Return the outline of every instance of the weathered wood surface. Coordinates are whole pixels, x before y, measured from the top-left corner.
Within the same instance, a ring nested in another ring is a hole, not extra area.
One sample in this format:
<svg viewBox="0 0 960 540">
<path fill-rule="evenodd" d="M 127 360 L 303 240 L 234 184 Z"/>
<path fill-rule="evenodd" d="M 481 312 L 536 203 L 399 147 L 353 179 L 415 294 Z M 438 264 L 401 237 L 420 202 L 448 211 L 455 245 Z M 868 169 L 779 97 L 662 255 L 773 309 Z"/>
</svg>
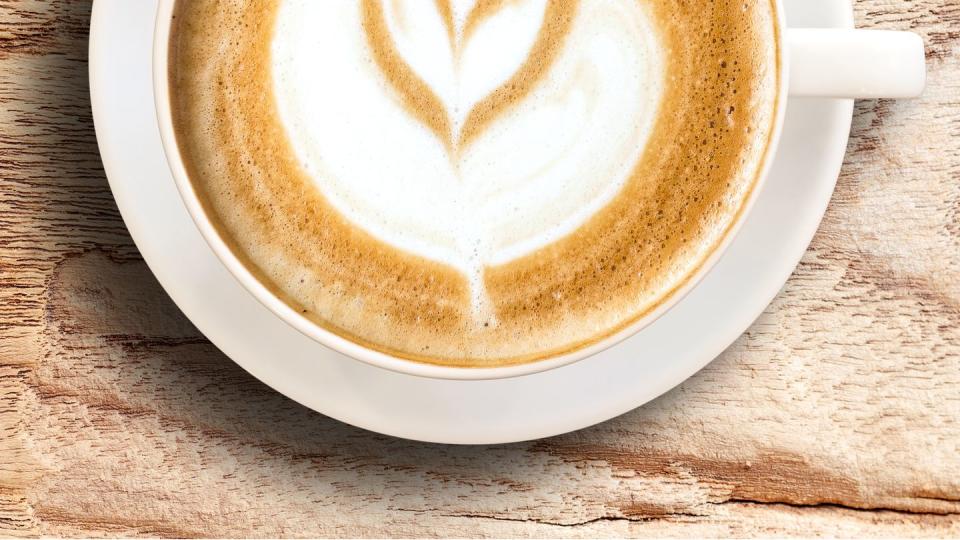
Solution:
<svg viewBox="0 0 960 540">
<path fill-rule="evenodd" d="M 668 395 L 623 417 L 581 432 L 534 443 L 478 448 L 419 444 L 366 433 L 304 409 L 258 383 L 210 345 L 175 308 L 141 261 L 116 211 L 98 157 L 87 91 L 86 50 L 89 3 L 4 0 L 0 2 L 0 535 L 321 535 L 566 536 L 794 534 L 960 536 L 960 24 L 960 4 L 955 0 L 860 0 L 856 10 L 860 26 L 917 30 L 929 45 L 930 88 L 923 100 L 858 102 L 846 166 L 821 231 L 794 276 L 759 321 L 716 362 Z"/>
</svg>

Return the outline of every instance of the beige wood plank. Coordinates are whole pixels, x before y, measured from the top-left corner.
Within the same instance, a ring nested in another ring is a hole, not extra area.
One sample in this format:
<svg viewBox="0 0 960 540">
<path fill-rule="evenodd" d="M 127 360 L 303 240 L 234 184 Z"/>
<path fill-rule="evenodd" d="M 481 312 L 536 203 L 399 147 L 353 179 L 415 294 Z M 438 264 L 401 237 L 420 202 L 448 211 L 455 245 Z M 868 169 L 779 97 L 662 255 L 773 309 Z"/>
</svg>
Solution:
<svg viewBox="0 0 960 540">
<path fill-rule="evenodd" d="M 960 63 L 960 4 L 953 0 L 857 0 L 860 26 L 916 30 L 926 36 L 931 86 L 923 99 L 911 102 L 867 101 L 858 103 L 849 152 L 836 194 L 813 245 L 781 294 L 744 336 L 708 368 L 659 400 L 601 426 L 550 440 L 506 446 L 467 448 L 420 444 L 367 433 L 306 410 L 255 381 L 210 345 L 173 306 L 140 259 L 117 213 L 100 164 L 91 120 L 86 77 L 86 36 L 90 5 L 81 1 L 0 1 L 0 450 L 0 535 L 147 535 L 544 536 L 709 535 L 960 536 Z"/>
</svg>

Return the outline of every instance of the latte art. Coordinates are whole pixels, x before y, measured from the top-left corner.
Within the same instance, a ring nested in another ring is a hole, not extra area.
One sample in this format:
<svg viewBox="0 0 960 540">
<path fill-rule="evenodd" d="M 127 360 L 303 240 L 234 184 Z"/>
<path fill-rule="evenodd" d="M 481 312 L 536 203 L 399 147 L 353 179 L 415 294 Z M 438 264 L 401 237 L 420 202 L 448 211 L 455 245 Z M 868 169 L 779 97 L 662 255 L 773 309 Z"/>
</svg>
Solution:
<svg viewBox="0 0 960 540">
<path fill-rule="evenodd" d="M 779 86 L 773 0 L 691 2 L 677 0 L 191 0 L 178 2 L 170 47 L 171 99 L 178 144 L 194 189 L 223 239 L 250 270 L 281 299 L 320 326 L 370 348 L 417 361 L 460 366 L 498 366 L 534 361 L 592 344 L 639 319 L 684 284 L 727 234 L 756 183 L 773 128 Z"/>
<path fill-rule="evenodd" d="M 319 190 L 336 209 L 361 228 L 397 248 L 458 268 L 469 278 L 476 324 L 495 324 L 495 313 L 487 300 L 482 276 L 485 266 L 504 264 L 566 236 L 599 210 L 620 190 L 638 159 L 656 117 L 664 77 L 661 47 L 643 4 L 630 0 L 579 3 L 569 0 L 534 0 L 493 3 L 365 0 L 359 10 L 354 3 L 288 0 L 280 7 L 272 51 L 275 94 L 281 118 L 297 156 Z"/>
</svg>

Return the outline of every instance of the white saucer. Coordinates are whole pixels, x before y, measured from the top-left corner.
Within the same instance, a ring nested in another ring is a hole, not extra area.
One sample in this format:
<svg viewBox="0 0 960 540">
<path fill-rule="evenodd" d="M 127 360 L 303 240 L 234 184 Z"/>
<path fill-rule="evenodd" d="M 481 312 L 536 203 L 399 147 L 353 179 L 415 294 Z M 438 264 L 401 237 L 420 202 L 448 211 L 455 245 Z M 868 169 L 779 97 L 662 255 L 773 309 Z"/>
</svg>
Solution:
<svg viewBox="0 0 960 540">
<path fill-rule="evenodd" d="M 279 320 L 238 284 L 205 243 L 180 200 L 163 154 L 154 112 L 151 79 L 151 46 L 156 5 L 154 1 L 96 0 L 90 34 L 90 81 L 93 110 L 101 154 L 114 196 L 131 235 L 154 274 L 179 307 L 212 342 L 246 370 L 281 393 L 328 416 L 376 432 L 418 440 L 449 443 L 502 443 L 545 437 L 584 428 L 629 411 L 671 389 L 706 365 L 746 330 L 780 290 L 808 246 L 829 202 L 843 159 L 852 116 L 852 100 L 790 100 L 782 143 L 770 178 L 753 211 L 726 255 L 694 291 L 658 321 L 618 346 L 569 366 L 543 373 L 500 381 L 451 381 L 418 378 L 376 368 L 326 349 Z M 852 9 L 849 0 L 786 0 L 789 26 L 853 27 Z"/>
</svg>

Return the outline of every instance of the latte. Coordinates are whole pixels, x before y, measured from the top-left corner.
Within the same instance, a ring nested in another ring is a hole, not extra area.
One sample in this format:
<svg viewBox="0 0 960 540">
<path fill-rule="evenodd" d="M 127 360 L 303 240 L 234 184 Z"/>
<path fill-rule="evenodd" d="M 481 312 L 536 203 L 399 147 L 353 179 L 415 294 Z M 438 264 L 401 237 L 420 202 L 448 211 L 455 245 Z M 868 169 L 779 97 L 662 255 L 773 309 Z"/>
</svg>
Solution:
<svg viewBox="0 0 960 540">
<path fill-rule="evenodd" d="M 758 180 L 774 128 L 779 84 L 775 7 L 773 0 L 354 0 L 191 0 L 177 2 L 170 46 L 171 103 L 177 142 L 193 188 L 218 232 L 237 257 L 279 298 L 321 327 L 364 346 L 414 361 L 462 367 L 493 367 L 535 361 L 585 347 L 619 331 L 656 308 L 689 280 L 731 230 Z"/>
</svg>

